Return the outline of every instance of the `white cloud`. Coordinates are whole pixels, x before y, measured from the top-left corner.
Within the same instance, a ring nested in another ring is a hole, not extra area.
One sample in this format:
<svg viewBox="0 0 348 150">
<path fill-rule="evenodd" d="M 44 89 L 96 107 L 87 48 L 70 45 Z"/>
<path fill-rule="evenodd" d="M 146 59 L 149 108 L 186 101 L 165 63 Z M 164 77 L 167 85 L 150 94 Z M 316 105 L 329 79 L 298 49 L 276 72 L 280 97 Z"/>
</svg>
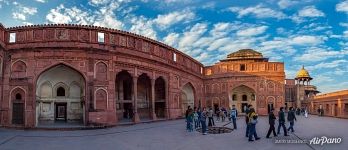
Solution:
<svg viewBox="0 0 348 150">
<path fill-rule="evenodd" d="M 340 22 L 339 24 L 340 26 L 348 28 L 348 23 Z"/>
<path fill-rule="evenodd" d="M 325 40 L 323 37 L 317 36 L 303 35 L 299 35 L 301 36 L 296 36 L 290 39 L 289 42 L 290 44 L 297 45 L 313 45 L 321 43 Z"/>
<path fill-rule="evenodd" d="M 29 16 L 35 15 L 37 12 L 37 8 L 33 7 L 29 7 L 23 6 L 23 5 L 16 2 L 13 2 L 13 3 L 15 6 L 15 11 L 12 12 L 12 17 L 15 19 L 24 21 L 28 19 L 26 18 Z"/>
<path fill-rule="evenodd" d="M 314 6 L 307 6 L 305 7 L 298 12 L 298 16 L 303 17 L 323 17 L 326 15 L 323 12 L 315 8 L 317 7 Z"/>
<path fill-rule="evenodd" d="M 176 11 L 163 15 L 158 15 L 156 19 L 154 19 L 154 21 L 157 25 L 163 29 L 170 27 L 170 26 L 180 22 L 187 22 L 195 18 L 195 13 L 189 10 L 185 10 L 181 11 Z"/>
<path fill-rule="evenodd" d="M 165 43 L 171 46 L 175 46 L 178 42 L 179 38 L 179 34 L 177 33 L 170 33 L 165 37 L 164 38 L 164 43 Z"/>
<path fill-rule="evenodd" d="M 52 9 L 50 11 L 48 15 L 47 13 L 46 20 L 49 21 L 51 23 L 62 23 L 60 24 L 69 23 L 88 24 L 88 13 L 81 10 L 75 7 L 71 8 L 64 8 L 66 7 L 62 4 L 57 7 L 58 8 Z"/>
<path fill-rule="evenodd" d="M 152 26 L 152 22 L 145 18 L 146 17 L 141 16 L 139 17 L 133 17 L 131 20 L 132 25 L 130 29 L 131 32 L 135 33 L 151 38 L 155 40 L 157 39 L 157 34 L 155 30 L 154 30 Z"/>
<path fill-rule="evenodd" d="M 0 7 L 1 9 L 3 5 L 9 5 L 10 4 L 8 0 L 0 0 Z"/>
<path fill-rule="evenodd" d="M 115 1 L 110 1 L 110 2 L 100 7 L 96 11 L 90 12 L 92 11 L 84 11 L 80 9 L 75 6 L 71 8 L 67 8 L 62 4 L 57 7 L 58 8 L 52 9 L 51 9 L 49 13 L 46 15 L 46 20 L 51 23 L 70 23 L 83 24 L 100 26 L 112 28 L 121 29 L 123 28 L 124 24 L 115 17 L 114 11 L 118 9 L 120 7 L 120 3 Z M 101 2 L 94 1 L 94 3 L 101 4 L 105 1 Z"/>
<path fill-rule="evenodd" d="M 214 37 L 216 37 L 216 38 L 228 36 L 228 34 L 232 31 L 238 30 L 242 28 L 243 26 L 241 22 L 236 22 L 232 23 L 226 22 L 217 22 L 219 23 L 215 23 L 209 33 Z"/>
<path fill-rule="evenodd" d="M 180 40 L 178 44 L 179 48 L 185 51 L 188 51 L 192 44 L 193 43 L 199 39 L 207 30 L 207 24 L 203 23 L 198 23 L 194 25 L 189 31 L 184 33 Z"/>
<path fill-rule="evenodd" d="M 281 9 L 285 9 L 289 7 L 298 3 L 298 1 L 288 0 L 281 0 L 277 3 L 278 5 Z"/>
<path fill-rule="evenodd" d="M 48 1 L 44 0 L 34 0 L 41 3 L 46 3 Z"/>
<path fill-rule="evenodd" d="M 26 20 L 26 16 L 25 15 L 21 13 L 13 12 L 12 15 L 14 19 L 23 20 L 23 21 Z"/>
<path fill-rule="evenodd" d="M 348 13 L 348 0 L 344 1 L 341 2 L 336 5 L 336 11 L 341 12 Z"/>
<path fill-rule="evenodd" d="M 89 3 L 92 5 L 104 5 L 110 2 L 110 0 L 89 0 Z"/>
<path fill-rule="evenodd" d="M 282 19 L 286 18 L 286 15 L 283 13 L 279 11 L 274 10 L 270 8 L 264 7 L 263 5 L 259 4 L 259 5 L 252 7 L 243 8 L 241 7 L 232 7 L 228 8 L 229 11 L 237 13 L 239 15 L 236 17 L 241 18 L 248 15 L 252 15 L 256 17 L 257 18 L 273 18 Z"/>
<path fill-rule="evenodd" d="M 294 61 L 309 62 L 314 62 L 326 60 L 332 58 L 341 58 L 348 54 L 348 50 L 334 51 L 336 50 L 329 50 L 321 48 L 316 47 L 312 47 L 307 50 L 306 50 L 304 54 L 297 56 L 293 58 Z"/>
<path fill-rule="evenodd" d="M 343 59 L 341 60 L 335 60 L 331 62 L 322 62 L 318 64 L 311 66 L 305 67 L 309 70 L 323 69 L 334 68 L 335 68 L 341 65 L 342 64 L 347 64 L 348 62 L 347 60 L 343 60 Z"/>
<path fill-rule="evenodd" d="M 237 36 L 254 36 L 259 35 L 265 32 L 268 27 L 266 26 L 261 26 L 257 27 L 253 27 L 242 30 L 237 31 Z"/>
</svg>

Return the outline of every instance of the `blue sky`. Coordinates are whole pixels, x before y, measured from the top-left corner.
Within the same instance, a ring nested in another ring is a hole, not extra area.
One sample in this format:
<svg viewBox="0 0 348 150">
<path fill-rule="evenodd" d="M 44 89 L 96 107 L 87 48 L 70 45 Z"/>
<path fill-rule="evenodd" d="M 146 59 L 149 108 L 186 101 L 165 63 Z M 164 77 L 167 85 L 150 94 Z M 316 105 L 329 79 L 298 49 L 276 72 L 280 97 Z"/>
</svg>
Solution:
<svg viewBox="0 0 348 150">
<path fill-rule="evenodd" d="M 312 83 L 318 87 L 320 91 L 324 93 L 348 88 L 348 31 L 348 1 L 336 0 L 222 0 L 215 1 L 193 0 L 76 0 L 0 0 L 0 22 L 7 27 L 31 24 L 56 23 L 65 23 L 88 24 L 120 29 L 140 34 L 165 43 L 189 55 L 207 65 L 211 65 L 226 57 L 230 53 L 242 48 L 251 48 L 263 53 L 265 57 L 269 57 L 271 61 L 278 61 L 285 62 L 286 78 L 294 78 L 297 71 L 304 65 L 314 79 Z"/>
</svg>

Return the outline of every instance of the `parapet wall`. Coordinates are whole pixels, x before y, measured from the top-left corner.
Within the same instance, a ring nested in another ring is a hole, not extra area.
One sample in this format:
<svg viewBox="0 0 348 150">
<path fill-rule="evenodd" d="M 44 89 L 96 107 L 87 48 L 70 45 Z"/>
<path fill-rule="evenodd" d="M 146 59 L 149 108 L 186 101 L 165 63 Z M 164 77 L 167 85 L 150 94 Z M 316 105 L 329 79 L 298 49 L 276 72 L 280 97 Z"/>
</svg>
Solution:
<svg viewBox="0 0 348 150">
<path fill-rule="evenodd" d="M 89 49 L 94 49 L 105 50 L 122 53 L 122 48 L 124 48 L 149 54 L 154 56 L 156 60 L 167 63 L 194 73 L 197 75 L 201 75 L 203 70 L 203 64 L 183 53 L 169 46 L 149 38 L 128 32 L 119 30 L 101 27 L 83 25 L 61 24 L 49 24 L 45 25 L 37 25 L 14 27 L 6 28 L 0 27 L 0 40 L 7 44 L 7 50 L 41 48 L 52 48 L 59 47 Z M 15 41 L 10 42 L 10 34 L 15 34 Z M 98 35 L 103 41 L 104 42 L 98 41 Z M 151 56 L 143 55 L 147 58 L 154 58 Z"/>
</svg>

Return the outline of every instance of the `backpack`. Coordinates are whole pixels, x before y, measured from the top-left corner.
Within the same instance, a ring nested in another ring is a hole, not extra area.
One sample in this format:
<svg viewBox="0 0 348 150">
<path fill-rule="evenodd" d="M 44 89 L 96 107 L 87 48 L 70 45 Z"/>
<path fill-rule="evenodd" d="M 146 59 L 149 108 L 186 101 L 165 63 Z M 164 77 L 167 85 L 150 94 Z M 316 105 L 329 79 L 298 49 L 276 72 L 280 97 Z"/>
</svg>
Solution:
<svg viewBox="0 0 348 150">
<path fill-rule="evenodd" d="M 230 116 L 232 117 L 230 118 L 236 118 L 237 112 L 237 110 L 236 109 L 232 109 L 231 112 Z"/>
</svg>

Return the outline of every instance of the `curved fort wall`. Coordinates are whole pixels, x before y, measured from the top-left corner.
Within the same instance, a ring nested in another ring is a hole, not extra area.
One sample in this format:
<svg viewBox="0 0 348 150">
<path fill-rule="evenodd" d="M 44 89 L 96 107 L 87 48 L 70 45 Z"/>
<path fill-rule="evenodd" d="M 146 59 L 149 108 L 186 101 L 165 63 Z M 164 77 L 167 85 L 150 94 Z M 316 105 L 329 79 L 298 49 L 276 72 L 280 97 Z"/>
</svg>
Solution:
<svg viewBox="0 0 348 150">
<path fill-rule="evenodd" d="M 0 125 L 7 126 L 34 127 L 57 121 L 76 122 L 86 125 L 93 124 L 114 125 L 126 122 L 135 122 L 160 119 L 172 119 L 183 117 L 187 106 L 207 106 L 216 109 L 220 107 L 228 108 L 235 104 L 241 113 L 245 104 L 249 103 L 253 104 L 259 114 L 266 115 L 270 108 L 278 109 L 284 105 L 284 62 L 268 62 L 267 58 L 245 59 L 236 61 L 224 60 L 212 66 L 204 66 L 199 62 L 179 51 L 164 44 L 142 36 L 127 32 L 113 29 L 92 26 L 78 25 L 40 25 L 5 28 L 0 24 L 0 85 Z M 237 56 L 252 53 L 256 53 L 262 57 L 261 53 L 250 50 L 242 50 L 232 53 Z"/>
</svg>

